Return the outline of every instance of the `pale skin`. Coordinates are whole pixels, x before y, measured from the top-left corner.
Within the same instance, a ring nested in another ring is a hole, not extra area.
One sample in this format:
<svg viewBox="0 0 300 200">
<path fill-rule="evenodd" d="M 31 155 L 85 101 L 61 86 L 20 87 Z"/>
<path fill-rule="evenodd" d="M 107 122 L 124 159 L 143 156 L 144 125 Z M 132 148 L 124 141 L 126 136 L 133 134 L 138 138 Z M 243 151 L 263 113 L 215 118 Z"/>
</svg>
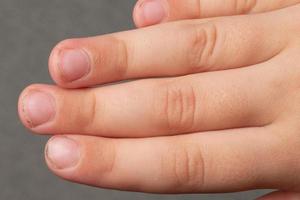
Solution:
<svg viewBox="0 0 300 200">
<path fill-rule="evenodd" d="M 266 200 L 289 199 L 300 199 L 300 127 L 300 0 L 263 0 L 257 1 L 231 0 L 139 0 L 134 10 L 134 21 L 140 29 L 101 36 L 64 40 L 53 49 L 49 61 L 50 74 L 57 85 L 49 85 L 37 84 L 27 87 L 20 96 L 19 107 L 19 115 L 25 126 L 37 134 L 54 134 L 47 144 L 45 154 L 47 164 L 55 174 L 67 180 L 104 188 L 156 193 L 189 193 L 230 192 L 266 188 L 279 190 L 260 199 Z M 121 80 L 140 79 L 132 81 L 117 83 Z"/>
</svg>

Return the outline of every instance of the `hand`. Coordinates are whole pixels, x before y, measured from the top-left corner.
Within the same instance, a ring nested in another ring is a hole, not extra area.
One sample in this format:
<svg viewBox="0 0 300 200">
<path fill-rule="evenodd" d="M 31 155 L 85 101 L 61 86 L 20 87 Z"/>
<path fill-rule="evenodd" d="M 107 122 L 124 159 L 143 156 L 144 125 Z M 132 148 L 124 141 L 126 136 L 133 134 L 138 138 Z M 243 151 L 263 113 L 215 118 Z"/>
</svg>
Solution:
<svg viewBox="0 0 300 200">
<path fill-rule="evenodd" d="M 161 193 L 208 192 L 227 192 L 263 188 L 271 188 L 298 193 L 300 180 L 296 175 L 300 168 L 298 164 L 300 145 L 298 120 L 300 116 L 299 70 L 300 30 L 300 6 L 296 5 L 285 9 L 259 14 L 182 21 L 164 24 L 142 29 L 96 37 L 66 40 L 57 45 L 52 52 L 49 63 L 51 75 L 59 87 L 47 85 L 31 85 L 20 95 L 19 112 L 24 125 L 36 133 L 45 134 L 50 133 L 56 135 L 48 143 L 46 149 L 46 160 L 52 172 L 66 179 L 99 187 Z M 135 81 L 97 87 L 93 86 L 129 79 L 142 79 Z M 274 195 L 298 195 L 291 193 L 278 193 Z"/>
</svg>

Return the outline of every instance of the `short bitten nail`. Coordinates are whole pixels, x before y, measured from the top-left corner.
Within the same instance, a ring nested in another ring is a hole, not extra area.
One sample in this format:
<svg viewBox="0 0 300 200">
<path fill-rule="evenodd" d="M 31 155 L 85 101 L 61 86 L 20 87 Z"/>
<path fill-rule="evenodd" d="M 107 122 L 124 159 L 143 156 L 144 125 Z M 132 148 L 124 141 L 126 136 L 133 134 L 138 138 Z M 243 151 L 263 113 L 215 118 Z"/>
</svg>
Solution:
<svg viewBox="0 0 300 200">
<path fill-rule="evenodd" d="M 156 24 L 162 22 L 166 15 L 166 12 L 160 0 L 149 0 L 145 2 L 141 5 L 143 15 L 145 19 L 148 24 Z"/>
<path fill-rule="evenodd" d="M 80 151 L 80 147 L 74 140 L 67 137 L 61 136 L 54 136 L 48 143 L 46 149 L 46 156 L 48 161 L 57 169 L 65 169 L 73 167 L 79 162 L 81 153 Z"/>
<path fill-rule="evenodd" d="M 32 91 L 24 97 L 23 102 L 23 111 L 25 115 L 27 121 L 31 127 L 35 127 L 46 123 L 52 119 L 54 117 L 55 113 L 55 105 L 54 98 L 49 94 L 42 92 L 36 91 Z"/>
<path fill-rule="evenodd" d="M 80 49 L 73 49 L 71 50 L 65 50 L 61 52 L 61 55 L 60 66 L 63 78 L 66 81 L 71 82 L 82 78 L 89 73 L 90 69 L 90 62 L 89 57 L 86 52 Z"/>
</svg>

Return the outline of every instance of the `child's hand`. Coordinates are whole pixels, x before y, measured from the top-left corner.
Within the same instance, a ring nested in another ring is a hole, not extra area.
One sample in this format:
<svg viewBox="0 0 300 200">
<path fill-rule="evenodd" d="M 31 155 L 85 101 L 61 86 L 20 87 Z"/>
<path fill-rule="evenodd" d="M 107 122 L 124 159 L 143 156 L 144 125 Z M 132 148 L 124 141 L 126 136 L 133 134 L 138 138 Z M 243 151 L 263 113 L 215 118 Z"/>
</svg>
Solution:
<svg viewBox="0 0 300 200">
<path fill-rule="evenodd" d="M 66 136 L 54 136 L 49 142 L 46 149 L 46 160 L 51 170 L 58 175 L 69 180 L 100 187 L 161 193 L 208 192 L 225 192 L 264 188 L 272 188 L 296 192 L 300 190 L 300 179 L 297 175 L 300 170 L 300 88 L 300 5 L 268 13 L 174 22 L 137 30 L 96 37 L 63 41 L 52 52 L 49 63 L 52 77 L 60 87 L 45 85 L 33 85 L 24 90 L 20 98 L 19 107 L 20 116 L 25 126 L 38 133 L 64 134 Z M 141 80 L 110 85 L 94 88 L 99 84 L 136 78 Z"/>
</svg>

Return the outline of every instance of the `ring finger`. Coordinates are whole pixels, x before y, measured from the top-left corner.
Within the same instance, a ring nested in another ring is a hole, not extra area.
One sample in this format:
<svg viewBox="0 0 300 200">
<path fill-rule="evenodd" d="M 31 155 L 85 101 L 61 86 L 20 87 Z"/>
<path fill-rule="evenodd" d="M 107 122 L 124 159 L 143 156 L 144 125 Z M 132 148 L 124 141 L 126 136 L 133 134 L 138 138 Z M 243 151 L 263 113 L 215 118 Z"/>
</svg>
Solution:
<svg viewBox="0 0 300 200">
<path fill-rule="evenodd" d="M 294 32 L 289 30 L 289 23 L 279 14 L 227 17 L 203 22 L 202 20 L 171 23 L 148 28 L 108 35 L 89 38 L 77 39 L 73 39 L 61 42 L 52 52 L 49 63 L 50 70 L 52 77 L 59 86 L 70 88 L 76 88 L 93 86 L 100 84 L 122 80 L 140 78 L 175 76 L 184 75 L 208 71 L 215 71 L 242 67 L 252 65 L 269 60 L 285 48 L 287 44 L 293 37 L 287 37 Z M 288 11 L 290 16 L 296 11 Z"/>
<path fill-rule="evenodd" d="M 162 193 L 223 192 L 229 192 L 262 188 L 281 188 L 295 180 L 294 172 L 298 161 L 287 155 L 295 153 L 293 148 L 288 148 L 283 139 L 268 133 L 268 128 L 249 128 L 187 135 L 182 136 L 134 139 L 107 139 L 99 137 L 85 136 L 54 136 L 49 142 L 46 149 L 46 158 L 48 165 L 53 172 L 59 176 L 69 180 L 99 187 L 146 192 Z"/>
</svg>

